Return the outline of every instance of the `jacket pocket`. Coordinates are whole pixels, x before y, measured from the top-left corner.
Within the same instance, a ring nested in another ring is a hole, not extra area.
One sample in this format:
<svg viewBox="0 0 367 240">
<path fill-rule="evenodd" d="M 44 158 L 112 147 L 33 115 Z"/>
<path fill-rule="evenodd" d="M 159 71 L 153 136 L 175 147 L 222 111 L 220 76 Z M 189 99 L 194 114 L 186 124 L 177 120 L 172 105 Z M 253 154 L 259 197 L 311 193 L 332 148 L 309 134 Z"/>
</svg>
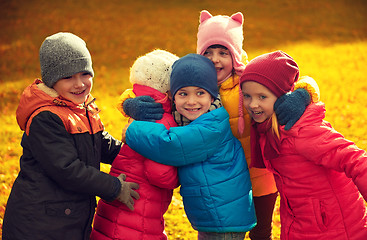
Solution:
<svg viewBox="0 0 367 240">
<path fill-rule="evenodd" d="M 208 226 L 212 226 L 217 224 L 215 220 L 216 219 L 215 214 L 215 209 L 212 197 L 211 196 L 208 187 L 192 186 L 194 187 L 189 187 L 181 188 L 180 193 L 183 198 L 184 208 L 189 220 L 193 226 L 203 225 Z"/>
<path fill-rule="evenodd" d="M 327 221 L 326 212 L 322 203 L 320 199 L 309 197 L 303 198 L 288 198 L 288 203 L 289 211 L 283 211 L 286 209 L 281 210 L 283 214 L 286 217 L 286 221 L 283 216 L 282 226 L 289 226 L 289 232 L 290 236 L 294 234 L 302 236 L 305 234 L 308 236 L 312 236 L 312 234 L 319 234 L 325 232 L 327 229 Z M 284 198 L 280 201 L 284 204 L 280 207 L 282 208 L 283 206 L 287 207 L 287 202 L 284 202 Z M 284 220 L 287 222 L 283 224 Z"/>
<path fill-rule="evenodd" d="M 315 215 L 316 222 L 319 228 L 322 232 L 327 230 L 327 226 L 328 222 L 327 216 L 323 202 L 318 199 L 312 199 L 313 208 L 314 212 L 314 217 Z"/>
<path fill-rule="evenodd" d="M 45 211 L 46 215 L 50 216 L 59 217 L 78 218 L 81 216 L 86 214 L 88 208 L 88 204 L 80 202 L 80 203 L 73 202 L 69 201 L 71 202 L 49 202 L 45 204 Z"/>
</svg>

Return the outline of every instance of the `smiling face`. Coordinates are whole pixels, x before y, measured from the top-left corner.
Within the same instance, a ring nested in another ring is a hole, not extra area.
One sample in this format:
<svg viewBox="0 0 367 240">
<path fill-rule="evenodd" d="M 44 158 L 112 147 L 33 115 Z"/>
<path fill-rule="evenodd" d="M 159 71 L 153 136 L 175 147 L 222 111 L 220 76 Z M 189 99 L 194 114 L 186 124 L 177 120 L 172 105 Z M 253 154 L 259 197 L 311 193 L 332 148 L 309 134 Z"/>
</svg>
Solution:
<svg viewBox="0 0 367 240">
<path fill-rule="evenodd" d="M 81 72 L 65 78 L 59 80 L 55 83 L 53 87 L 58 93 L 58 94 L 64 98 L 69 100 L 76 104 L 81 104 L 85 102 L 92 88 L 93 84 L 92 77 L 89 73 L 85 72 Z"/>
<path fill-rule="evenodd" d="M 217 73 L 217 81 L 220 82 L 222 81 L 231 74 L 233 70 L 233 66 L 232 57 L 230 52 L 226 47 L 217 45 L 214 47 L 210 47 L 205 51 L 203 55 L 208 58 L 214 63 Z"/>
<path fill-rule="evenodd" d="M 192 121 L 208 111 L 213 101 L 212 97 L 207 91 L 202 88 L 194 86 L 190 86 L 188 87 L 184 87 L 178 90 L 174 96 L 174 100 L 176 107 L 177 111 L 188 119 Z"/>
<path fill-rule="evenodd" d="M 255 121 L 259 123 L 263 122 L 272 116 L 274 112 L 273 108 L 274 104 L 277 99 L 276 95 L 275 95 L 267 88 L 263 85 L 253 81 L 246 81 L 241 86 L 244 99 L 244 105 L 249 114 Z"/>
</svg>

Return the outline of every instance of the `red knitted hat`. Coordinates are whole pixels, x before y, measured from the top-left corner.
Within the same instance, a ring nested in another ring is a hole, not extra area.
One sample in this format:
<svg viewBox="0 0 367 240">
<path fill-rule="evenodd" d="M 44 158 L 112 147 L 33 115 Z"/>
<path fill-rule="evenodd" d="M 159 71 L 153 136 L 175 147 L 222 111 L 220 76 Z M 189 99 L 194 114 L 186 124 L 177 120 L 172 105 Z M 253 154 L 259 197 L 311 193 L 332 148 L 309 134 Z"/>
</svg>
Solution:
<svg viewBox="0 0 367 240">
<path fill-rule="evenodd" d="M 277 97 L 279 97 L 290 91 L 292 91 L 294 87 L 294 83 L 298 80 L 299 76 L 299 69 L 297 64 L 292 57 L 285 53 L 281 51 L 274 51 L 276 52 L 267 53 L 259 56 L 251 60 L 246 66 L 243 74 L 240 79 L 240 86 L 242 86 L 242 83 L 246 81 L 254 81 L 259 83 L 263 85 L 273 92 Z"/>
</svg>

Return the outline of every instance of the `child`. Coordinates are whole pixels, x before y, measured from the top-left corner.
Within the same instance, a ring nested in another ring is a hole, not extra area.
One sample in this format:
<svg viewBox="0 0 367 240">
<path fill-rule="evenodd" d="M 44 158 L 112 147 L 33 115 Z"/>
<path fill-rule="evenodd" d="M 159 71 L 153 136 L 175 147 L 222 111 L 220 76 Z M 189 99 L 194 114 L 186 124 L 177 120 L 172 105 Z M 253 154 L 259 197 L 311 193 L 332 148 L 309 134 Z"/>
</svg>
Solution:
<svg viewBox="0 0 367 240">
<path fill-rule="evenodd" d="M 177 167 L 163 165 L 145 158 L 131 149 L 127 144 L 123 144 L 120 152 L 112 164 L 110 174 L 116 176 L 122 173 L 128 175 L 127 180 L 138 183 L 140 187 L 139 190 L 140 198 L 135 204 L 135 209 L 132 213 L 128 208 L 118 201 L 110 202 L 102 199 L 98 202 L 91 239 L 156 239 L 162 240 L 167 238 L 164 232 L 164 222 L 163 215 L 167 210 L 171 201 L 173 191 L 178 185 Z M 128 89 L 121 96 L 121 100 L 128 96 L 140 96 L 145 95 L 150 96 L 157 102 L 161 103 L 164 109 L 163 118 L 156 122 L 168 129 L 177 125 L 173 119 L 170 100 L 166 92 L 169 90 L 169 81 L 172 63 L 179 58 L 178 57 L 166 51 L 158 49 L 138 58 L 130 69 L 130 81 L 133 85 L 133 89 Z M 122 111 L 122 107 L 119 103 L 118 108 Z"/>
<path fill-rule="evenodd" d="M 217 71 L 217 82 L 219 87 L 219 91 L 224 108 L 228 111 L 233 135 L 242 143 L 248 165 L 250 166 L 252 157 L 250 153 L 250 118 L 247 112 L 238 107 L 242 100 L 239 85 L 239 77 L 242 73 L 247 62 L 247 53 L 242 49 L 243 35 L 243 25 L 244 19 L 242 13 L 239 12 L 230 16 L 226 16 L 218 15 L 213 17 L 209 12 L 204 10 L 200 14 L 200 24 L 198 28 L 197 39 L 197 53 L 209 58 L 214 64 Z M 250 233 L 251 239 L 271 239 L 272 219 L 273 211 L 277 195 L 277 191 L 274 180 L 273 175 L 265 169 L 261 169 L 250 167 L 249 170 L 252 184 L 254 200 L 257 218 L 257 225 Z"/>
<path fill-rule="evenodd" d="M 278 127 L 273 109 L 274 103 L 279 97 L 293 89 L 299 75 L 299 70 L 295 61 L 282 50 L 262 55 L 252 60 L 246 67 L 240 81 L 244 98 L 244 104 L 252 119 L 252 152 L 258 156 L 254 165 L 261 167 L 265 167 L 274 174 L 277 187 L 281 197 L 280 207 L 281 229 L 281 239 L 367 239 L 367 212 L 363 198 L 367 201 L 367 154 L 353 143 L 347 140 L 339 133 L 335 131 L 329 123 L 323 120 L 325 116 L 325 106 L 321 102 L 310 104 L 301 118 L 289 131 L 285 131 L 283 127 Z"/>
<path fill-rule="evenodd" d="M 4 218 L 2 239 L 63 239 L 74 240 L 88 239 L 91 231 L 91 225 L 96 205 L 95 195 L 107 200 L 117 199 L 125 204 L 132 210 L 134 202 L 132 197 L 138 199 L 140 195 L 131 189 L 138 189 L 138 184 L 126 182 L 123 173 L 117 177 L 106 174 L 99 170 L 100 161 L 111 163 L 121 149 L 121 142 L 114 139 L 105 131 L 98 114 L 99 111 L 91 94 L 93 73 L 91 56 L 84 41 L 74 34 L 61 32 L 45 38 L 39 52 L 42 80 L 37 79 L 23 91 L 16 114 L 19 126 L 25 132 L 22 139 L 23 154 L 20 160 L 20 172 L 15 181 L 8 200 Z"/>
<path fill-rule="evenodd" d="M 222 107 L 212 105 L 218 94 L 216 71 L 211 61 L 205 57 L 197 54 L 188 54 L 175 62 L 172 67 L 170 89 L 177 112 L 186 117 L 191 122 L 183 127 L 174 127 L 167 130 L 159 124 L 147 122 L 133 121 L 126 131 L 126 142 L 130 147 L 144 156 L 161 163 L 177 166 L 181 185 L 180 192 L 183 198 L 184 208 L 188 218 L 194 229 L 199 231 L 197 239 L 244 239 L 245 233 L 254 227 L 256 223 L 256 218 L 253 204 L 250 178 L 243 150 L 241 144 L 233 135 L 230 129 L 228 112 Z"/>
<path fill-rule="evenodd" d="M 241 12 L 236 13 L 231 16 L 224 16 L 222 15 L 212 16 L 207 10 L 201 11 L 197 36 L 197 53 L 207 57 L 214 63 L 217 71 L 217 78 L 220 96 L 224 107 L 229 112 L 231 126 L 234 136 L 240 140 L 245 153 L 249 168 L 251 179 L 257 219 L 257 224 L 255 228 L 251 230 L 249 235 L 252 240 L 262 239 L 271 239 L 272 233 L 272 219 L 274 206 L 276 201 L 277 193 L 273 176 L 268 170 L 251 167 L 250 163 L 253 158 L 250 149 L 250 118 L 247 112 L 242 109 L 242 94 L 239 85 L 239 76 L 241 76 L 245 68 L 247 61 L 247 53 L 242 49 L 243 35 L 243 28 L 244 18 Z M 291 94 L 284 96 L 277 109 L 277 113 L 281 118 L 282 124 L 286 125 L 287 130 L 299 119 L 310 100 L 309 93 L 304 88 L 311 89 L 307 81 L 302 87 Z"/>
</svg>

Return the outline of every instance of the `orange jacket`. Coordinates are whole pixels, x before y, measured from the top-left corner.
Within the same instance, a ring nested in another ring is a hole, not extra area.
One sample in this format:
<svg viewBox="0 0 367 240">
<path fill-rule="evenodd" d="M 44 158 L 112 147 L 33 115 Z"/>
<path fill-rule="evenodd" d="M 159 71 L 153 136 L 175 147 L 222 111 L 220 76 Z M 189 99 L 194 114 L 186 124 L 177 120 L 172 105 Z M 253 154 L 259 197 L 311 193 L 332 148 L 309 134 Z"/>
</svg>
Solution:
<svg viewBox="0 0 367 240">
<path fill-rule="evenodd" d="M 238 130 L 239 110 L 239 99 L 240 95 L 239 82 L 239 75 L 234 75 L 221 84 L 219 91 L 223 106 L 229 114 L 230 118 L 230 123 L 232 132 L 235 137 L 240 140 L 246 156 L 247 163 L 250 167 L 251 160 L 250 145 L 250 130 L 251 126 L 250 121 L 251 119 L 245 108 L 243 112 L 244 118 L 244 126 L 245 126 L 243 134 L 241 136 Z M 253 192 L 253 196 L 256 197 L 266 195 L 273 193 L 277 191 L 275 184 L 274 178 L 272 173 L 265 169 L 255 168 L 249 168 L 250 176 L 252 184 Z"/>
</svg>

